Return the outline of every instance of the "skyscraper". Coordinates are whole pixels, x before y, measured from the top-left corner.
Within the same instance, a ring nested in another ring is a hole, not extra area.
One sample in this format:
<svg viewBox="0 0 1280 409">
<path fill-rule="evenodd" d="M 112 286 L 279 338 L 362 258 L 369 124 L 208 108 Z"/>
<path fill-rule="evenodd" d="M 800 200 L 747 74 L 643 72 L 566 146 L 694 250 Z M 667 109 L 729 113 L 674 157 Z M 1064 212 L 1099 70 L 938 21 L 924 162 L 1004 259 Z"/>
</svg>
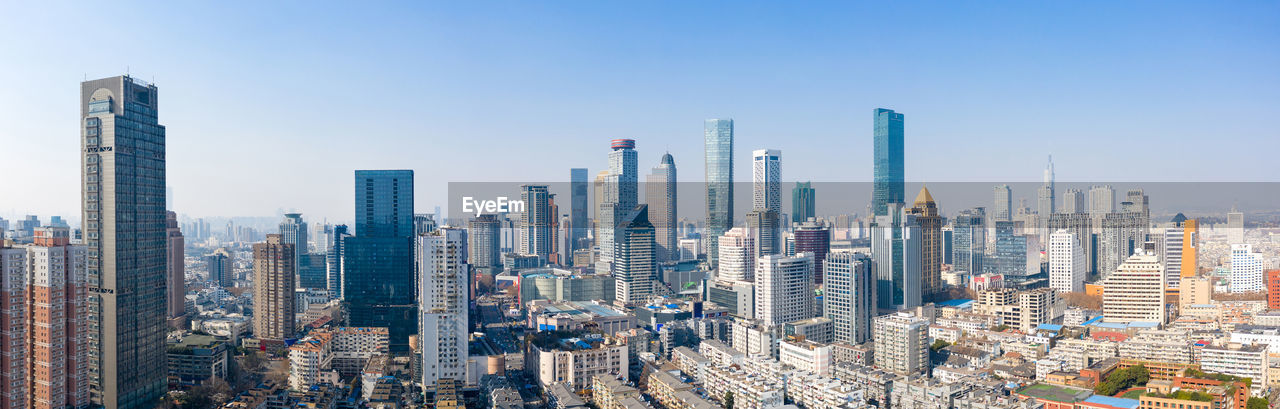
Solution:
<svg viewBox="0 0 1280 409">
<path fill-rule="evenodd" d="M 218 248 L 205 258 L 208 276 L 209 281 L 220 287 L 227 288 L 234 287 L 234 282 L 235 278 L 233 269 L 234 261 L 231 255 L 226 249 Z"/>
<path fill-rule="evenodd" d="M 872 340 L 872 319 L 875 315 L 876 303 L 874 291 L 875 280 L 873 276 L 871 259 L 864 254 L 846 250 L 839 250 L 828 253 L 824 266 L 824 315 L 834 322 L 834 340 L 841 343 L 860 344 Z"/>
<path fill-rule="evenodd" d="M 178 225 L 176 213 L 168 210 L 166 220 L 166 236 L 167 240 L 166 253 L 167 318 L 169 318 L 171 327 L 185 328 L 185 258 L 184 237 Z"/>
<path fill-rule="evenodd" d="M 295 252 L 294 259 L 294 266 L 301 266 L 305 263 L 301 260 L 308 252 L 308 227 L 306 222 L 302 218 L 302 213 L 286 213 L 283 219 L 279 225 L 279 233 L 283 243 L 292 244 Z"/>
<path fill-rule="evenodd" d="M 824 224 L 811 220 L 806 220 L 798 225 L 793 232 L 795 253 L 812 253 L 814 258 L 814 282 L 819 285 L 824 283 L 824 263 L 827 255 L 830 250 L 830 229 Z"/>
<path fill-rule="evenodd" d="M 764 209 L 754 209 L 746 214 L 746 222 L 748 231 L 753 237 L 756 248 L 756 255 L 761 256 L 769 254 L 780 254 L 783 250 L 779 223 L 780 217 L 775 211 Z"/>
<path fill-rule="evenodd" d="M 349 310 L 348 323 L 352 326 L 389 328 L 390 340 L 389 348 L 393 352 L 403 352 L 408 350 L 408 336 L 416 330 L 415 274 L 413 241 L 414 175 L 413 170 L 356 170 L 355 175 L 355 206 L 356 235 L 345 239 L 343 247 L 343 296 Z"/>
<path fill-rule="evenodd" d="M 1012 221 L 1012 195 L 1011 188 L 1006 184 L 1001 184 L 994 187 L 994 204 L 992 214 L 992 221 Z"/>
<path fill-rule="evenodd" d="M 27 360 L 28 339 L 30 338 L 30 330 L 26 324 L 27 319 L 26 315 L 28 295 L 29 270 L 26 249 L 6 247 L 4 240 L 0 236 L 0 342 L 0 372 L 0 381 L 4 386 L 0 391 L 0 406 L 7 408 L 21 408 L 27 405 L 31 398 L 28 381 Z"/>
<path fill-rule="evenodd" d="M 554 232 L 552 226 L 555 219 L 551 204 L 551 196 L 546 185 L 521 185 L 521 197 L 525 205 L 525 209 L 520 215 L 521 240 L 520 253 L 526 255 L 535 255 L 543 260 L 547 260 L 551 253 Z"/>
<path fill-rule="evenodd" d="M 1098 239 L 1097 252 L 1097 271 L 1102 274 L 1108 274 L 1127 259 L 1131 255 L 1140 248 L 1146 237 L 1147 221 L 1140 212 L 1122 212 L 1103 215 L 1101 225 L 1101 233 Z"/>
<path fill-rule="evenodd" d="M 654 286 L 657 280 L 657 265 L 654 258 L 654 228 L 648 219 L 647 205 L 636 205 L 627 216 L 621 219 L 615 245 L 615 302 L 624 305 L 633 305 L 647 302 L 654 292 Z"/>
<path fill-rule="evenodd" d="M 1266 289 L 1263 279 L 1264 261 L 1262 254 L 1254 252 L 1251 244 L 1232 244 L 1230 256 L 1231 267 L 1229 288 L 1232 293 L 1260 292 Z"/>
<path fill-rule="evenodd" d="M 1129 257 L 1103 280 L 1103 314 L 1105 322 L 1123 323 L 1136 322 L 1154 322 L 1162 325 L 1165 321 L 1165 284 L 1162 265 L 1153 251 L 1141 250 Z"/>
<path fill-rule="evenodd" d="M 87 333 L 90 327 L 86 299 L 89 295 L 86 279 L 86 247 L 78 245 L 70 245 L 69 229 L 63 227 L 34 228 L 34 243 L 26 250 L 29 273 L 29 297 L 25 300 L 30 314 L 29 331 L 26 343 L 29 362 L 26 367 L 28 386 L 29 403 L 9 404 L 3 407 L 26 407 L 38 409 L 82 408 L 90 405 L 89 373 L 83 365 L 88 359 Z M 4 263 L 4 249 L 0 249 L 0 264 Z M 4 353 L 8 357 L 19 357 L 24 354 Z M 12 347 L 13 338 L 6 337 L 6 344 Z M 6 282 L 15 277 L 5 274 Z M 6 388 L 15 386 L 10 379 Z M 6 269 L 0 266 L 0 273 L 7 273 Z M 12 325 L 0 325 L 12 329 Z M 15 393 L 22 388 L 14 388 Z"/>
<path fill-rule="evenodd" d="M 1044 172 L 1044 184 L 1038 189 L 1037 194 L 1038 204 L 1036 222 L 1037 234 L 1044 243 L 1048 238 L 1048 221 L 1050 217 L 1056 210 L 1056 192 L 1054 168 L 1051 155 L 1049 157 L 1048 164 Z"/>
<path fill-rule="evenodd" d="M 1096 252 L 1093 233 L 1094 219 L 1093 214 L 1071 213 L 1056 213 L 1050 216 L 1048 228 L 1054 231 L 1065 230 L 1071 232 L 1075 237 L 1082 253 L 1085 265 L 1086 277 L 1095 270 L 1094 256 Z"/>
<path fill-rule="evenodd" d="M 875 217 L 871 235 L 872 255 L 877 274 L 877 295 L 878 309 L 896 309 L 913 308 L 922 304 L 921 248 L 922 244 L 921 231 L 915 215 L 908 214 L 900 203 L 888 203 L 886 209 L 889 213 Z"/>
<path fill-rule="evenodd" d="M 776 326 L 795 321 L 812 318 L 816 311 L 813 283 L 813 255 L 809 253 L 801 253 L 791 257 L 773 254 L 760 256 L 757 260 L 755 279 L 755 309 L 756 319 L 762 324 Z"/>
<path fill-rule="evenodd" d="M 570 173 L 570 194 L 571 198 L 570 209 L 571 230 L 569 240 L 571 246 L 568 250 L 569 254 L 581 249 L 589 249 L 588 236 L 590 214 L 588 169 L 584 168 L 571 168 Z"/>
<path fill-rule="evenodd" d="M 327 288 L 334 297 L 339 299 L 343 299 L 343 265 L 345 244 L 345 240 L 351 237 L 348 233 L 348 226 L 344 224 L 339 224 L 332 227 L 332 242 L 326 253 Z"/>
<path fill-rule="evenodd" d="M 646 203 L 649 207 L 650 221 L 655 225 L 657 261 L 669 261 L 679 259 L 679 254 L 677 236 L 677 186 L 676 181 L 677 175 L 673 157 L 668 153 L 663 155 L 659 165 L 653 169 L 646 181 Z"/>
<path fill-rule="evenodd" d="M 874 166 L 872 202 L 872 215 L 877 216 L 889 214 L 886 206 L 891 203 L 905 203 L 904 172 L 904 115 L 885 108 L 877 108 L 874 112 L 874 141 L 873 145 L 874 159 Z"/>
<path fill-rule="evenodd" d="M 467 344 L 469 331 L 468 326 L 469 284 L 470 270 L 467 264 L 467 233 L 460 229 L 445 227 L 431 234 L 417 237 L 419 278 L 420 316 L 418 322 L 419 345 L 422 350 L 422 379 L 424 383 L 430 384 L 439 379 L 450 379 L 465 381 L 468 352 Z"/>
<path fill-rule="evenodd" d="M 501 224 L 496 215 L 492 214 L 481 214 L 469 221 L 467 234 L 468 242 L 468 263 L 476 272 L 490 275 L 494 275 L 502 270 L 501 257 L 501 252 L 499 247 L 500 231 Z"/>
<path fill-rule="evenodd" d="M 295 244 L 284 241 L 281 234 L 268 234 L 265 242 L 253 244 L 254 261 L 254 280 L 253 325 L 255 337 L 282 346 L 285 340 L 295 337 L 295 276 Z"/>
<path fill-rule="evenodd" d="M 920 227 L 920 265 L 922 284 L 922 296 L 932 297 L 945 291 L 945 287 L 941 277 L 942 253 L 942 219 L 938 212 L 937 205 L 926 186 L 922 188 L 908 213 L 915 216 L 916 221 Z"/>
<path fill-rule="evenodd" d="M 625 217 L 634 210 L 637 203 L 638 165 L 634 139 L 613 139 L 611 143 L 611 150 L 609 154 L 609 169 L 601 185 L 603 199 L 599 205 L 596 240 L 600 250 L 600 256 L 595 269 L 601 273 L 613 271 L 617 247 L 614 242 Z"/>
<path fill-rule="evenodd" d="M 1090 188 L 1088 196 L 1089 206 L 1087 211 L 1091 214 L 1099 216 L 1117 211 L 1115 196 L 1115 190 L 1109 185 L 1095 185 Z"/>
<path fill-rule="evenodd" d="M 704 138 L 705 172 L 707 199 L 707 233 L 705 239 L 708 247 L 707 251 L 709 266 L 713 269 L 717 267 L 718 247 L 718 237 L 733 227 L 734 210 L 733 205 L 734 196 L 733 171 L 733 140 L 734 124 L 732 119 L 707 119 L 704 124 Z"/>
<path fill-rule="evenodd" d="M 1227 215 L 1227 235 L 1229 243 L 1234 244 L 1240 244 L 1244 243 L 1245 232 L 1244 227 L 1244 213 L 1240 212 L 1233 206 L 1232 210 Z"/>
<path fill-rule="evenodd" d="M 757 255 L 754 241 L 755 237 L 742 227 L 735 227 L 719 237 L 719 244 L 718 248 L 720 264 L 717 273 L 717 278 L 722 280 L 741 281 L 754 281 L 754 274 Z"/>
<path fill-rule="evenodd" d="M 972 274 L 983 274 L 986 243 L 985 208 L 979 207 L 970 209 L 963 210 L 952 219 L 953 232 L 952 237 L 953 270 L 968 272 Z"/>
<path fill-rule="evenodd" d="M 752 155 L 753 177 L 753 209 L 765 209 L 780 213 L 781 209 L 780 185 L 781 175 L 781 151 L 774 149 L 761 149 L 753 151 Z"/>
<path fill-rule="evenodd" d="M 93 400 L 107 409 L 136 408 L 150 409 L 167 388 L 166 333 L 166 196 L 165 127 L 158 123 L 158 88 L 127 75 L 82 82 L 81 87 L 82 196 L 85 244 L 87 248 L 90 316 L 89 367 Z"/>
<path fill-rule="evenodd" d="M 991 263 L 985 264 L 989 272 L 1003 275 L 1005 280 L 1019 283 L 1040 272 L 1039 245 L 1037 236 L 1020 234 L 1017 227 L 1018 222 L 1006 221 L 995 222 L 995 251 Z"/>
<path fill-rule="evenodd" d="M 1081 190 L 1072 188 L 1065 191 L 1063 195 L 1063 199 L 1059 208 L 1059 212 L 1072 214 L 1079 213 L 1087 213 L 1088 209 L 1086 205 L 1085 196 Z"/>
<path fill-rule="evenodd" d="M 792 223 L 802 223 L 808 221 L 809 218 L 816 217 L 816 191 L 812 186 L 812 182 L 797 182 L 792 191 Z"/>
<path fill-rule="evenodd" d="M 1061 228 L 1051 235 L 1048 247 L 1049 269 L 1049 287 L 1061 292 L 1084 292 L 1084 284 L 1087 274 L 1084 253 L 1079 240 L 1074 232 Z"/>
</svg>

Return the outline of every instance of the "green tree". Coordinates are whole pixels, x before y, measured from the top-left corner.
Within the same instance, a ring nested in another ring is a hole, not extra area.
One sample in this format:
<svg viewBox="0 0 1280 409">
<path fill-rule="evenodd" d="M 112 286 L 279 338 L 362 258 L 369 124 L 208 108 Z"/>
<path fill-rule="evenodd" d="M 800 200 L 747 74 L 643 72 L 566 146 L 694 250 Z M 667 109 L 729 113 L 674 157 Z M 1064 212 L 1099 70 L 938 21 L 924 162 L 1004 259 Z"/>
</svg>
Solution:
<svg viewBox="0 0 1280 409">
<path fill-rule="evenodd" d="M 935 352 L 947 347 L 951 345 L 950 343 L 942 339 L 938 339 L 930 346 L 931 350 Z"/>
<path fill-rule="evenodd" d="M 726 409 L 734 409 L 734 397 L 733 392 L 730 391 L 725 393 L 724 401 L 724 405 Z M 1248 408 L 1251 409 L 1253 408 Z"/>
<path fill-rule="evenodd" d="M 1246 405 L 1246 409 L 1267 409 L 1269 406 L 1269 402 L 1267 399 L 1258 397 L 1250 397 L 1247 401 Z"/>
<path fill-rule="evenodd" d="M 998 332 L 1002 332 L 1007 330 L 1011 328 L 1010 326 L 1001 324 L 995 327 L 991 328 L 992 331 Z"/>
</svg>

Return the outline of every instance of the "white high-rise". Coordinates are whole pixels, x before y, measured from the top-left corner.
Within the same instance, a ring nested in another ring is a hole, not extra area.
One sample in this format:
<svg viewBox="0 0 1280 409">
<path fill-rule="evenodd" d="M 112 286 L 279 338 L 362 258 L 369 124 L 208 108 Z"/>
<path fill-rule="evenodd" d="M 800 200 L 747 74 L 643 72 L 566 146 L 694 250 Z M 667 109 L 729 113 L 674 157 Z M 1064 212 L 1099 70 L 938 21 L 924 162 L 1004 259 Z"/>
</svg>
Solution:
<svg viewBox="0 0 1280 409">
<path fill-rule="evenodd" d="M 1090 214 L 1099 215 L 1115 212 L 1116 210 L 1115 190 L 1109 185 L 1098 185 L 1091 187 L 1088 193 L 1088 203 L 1089 201 L 1088 211 Z"/>
<path fill-rule="evenodd" d="M 753 236 L 744 227 L 734 227 L 719 238 L 719 261 L 717 277 L 722 280 L 743 281 L 753 281 L 756 261 L 754 240 Z"/>
<path fill-rule="evenodd" d="M 1103 313 L 1105 322 L 1123 323 L 1136 322 L 1153 322 L 1163 324 L 1166 317 L 1164 297 L 1165 289 L 1165 281 L 1163 273 L 1163 265 L 1154 251 L 1141 250 L 1121 263 L 1103 282 L 1104 287 L 1103 298 Z"/>
<path fill-rule="evenodd" d="M 928 328 L 931 321 L 903 312 L 881 316 L 874 318 L 874 340 L 875 344 L 874 363 L 879 369 L 901 375 L 912 375 L 928 371 Z"/>
<path fill-rule="evenodd" d="M 466 262 L 466 234 L 463 229 L 444 227 L 431 234 L 417 237 L 419 278 L 419 342 L 422 353 L 422 379 L 429 383 L 437 379 L 466 380 L 466 365 L 468 358 L 468 343 L 469 266 Z"/>
<path fill-rule="evenodd" d="M 992 209 L 992 221 L 1012 221 L 1012 194 L 1010 186 L 1006 184 L 1002 184 L 994 187 L 994 205 Z"/>
<path fill-rule="evenodd" d="M 1245 232 L 1244 227 L 1244 214 L 1233 207 L 1232 211 L 1227 214 L 1227 231 L 1228 239 L 1230 244 L 1237 244 L 1244 243 Z"/>
<path fill-rule="evenodd" d="M 1083 292 L 1086 270 L 1084 251 L 1075 233 L 1064 229 L 1057 231 L 1051 235 L 1048 248 L 1050 287 L 1060 292 Z"/>
<path fill-rule="evenodd" d="M 800 253 L 795 256 L 767 255 L 758 258 L 755 281 L 755 310 L 756 318 L 761 324 L 778 326 L 790 322 L 811 318 L 815 315 L 815 301 L 813 287 L 813 272 L 814 264 L 813 253 Z"/>
<path fill-rule="evenodd" d="M 1078 213 L 1087 213 L 1086 203 L 1084 194 L 1081 190 L 1072 188 L 1074 189 L 1068 189 L 1063 193 L 1058 212 L 1071 214 Z"/>
<path fill-rule="evenodd" d="M 781 151 L 774 149 L 762 149 L 753 151 L 753 209 L 763 209 L 773 211 L 777 214 L 781 215 L 781 193 L 780 189 L 781 173 Z"/>
<path fill-rule="evenodd" d="M 876 309 L 874 293 L 875 280 L 872 273 L 871 260 L 867 255 L 849 250 L 840 250 L 828 253 L 823 264 L 824 316 L 832 320 L 834 325 L 834 340 L 841 343 L 860 344 L 871 340 L 872 320 Z"/>
<path fill-rule="evenodd" d="M 1258 292 L 1267 290 L 1263 278 L 1263 261 L 1262 254 L 1253 252 L 1251 244 L 1232 244 L 1230 260 L 1231 264 L 1230 282 L 1229 286 L 1230 292 L 1235 293 Z"/>
</svg>

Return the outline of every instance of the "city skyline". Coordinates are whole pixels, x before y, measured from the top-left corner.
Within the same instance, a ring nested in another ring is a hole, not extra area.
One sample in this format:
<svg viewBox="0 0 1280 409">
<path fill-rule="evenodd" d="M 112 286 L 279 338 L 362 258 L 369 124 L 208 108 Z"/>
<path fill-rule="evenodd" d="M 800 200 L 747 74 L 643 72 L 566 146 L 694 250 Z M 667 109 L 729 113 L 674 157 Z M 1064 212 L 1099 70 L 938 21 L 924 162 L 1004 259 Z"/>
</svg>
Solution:
<svg viewBox="0 0 1280 409">
<path fill-rule="evenodd" d="M 722 10 L 738 18 L 704 27 L 693 16 L 716 5 L 516 5 L 487 13 L 454 9 L 457 5 L 356 9 L 342 15 L 333 11 L 286 10 L 319 24 L 341 19 L 340 30 L 328 34 L 268 17 L 288 7 L 274 4 L 235 12 L 192 6 L 125 7 L 97 15 L 68 6 L 32 10 L 15 3 L 5 14 L 30 16 L 0 30 L 9 38 L 39 40 L 6 43 L 0 49 L 28 63 L 0 68 L 0 72 L 24 79 L 13 92 L 24 97 L 0 102 L 0 136 L 12 151 L 0 164 L 0 173 L 17 174 L 38 164 L 51 170 L 44 179 L 7 178 L 0 187 L 25 201 L 0 203 L 0 214 L 77 215 L 74 130 L 65 124 L 75 108 L 67 102 L 78 80 L 129 73 L 167 89 L 164 116 L 169 127 L 169 176 L 176 212 L 190 216 L 269 215 L 277 209 L 299 210 L 312 219 L 345 220 L 353 211 L 344 200 L 330 200 L 330 190 L 343 191 L 353 169 L 402 168 L 449 178 L 424 178 L 416 186 L 420 204 L 444 204 L 447 181 L 563 180 L 565 167 L 605 168 L 596 148 L 605 139 L 636 138 L 642 163 L 655 163 L 667 150 L 688 169 L 699 168 L 698 122 L 708 118 L 735 118 L 736 174 L 747 174 L 746 150 L 768 145 L 789 152 L 785 180 L 870 181 L 870 132 L 866 111 L 881 107 L 907 113 L 906 181 L 1035 181 L 1046 154 L 1055 155 L 1059 181 L 1114 179 L 1164 181 L 1270 181 L 1264 154 L 1277 148 L 1277 81 L 1271 75 L 1280 56 L 1272 47 L 1280 30 L 1269 24 L 1280 12 L 1274 5 L 1144 7 L 1105 4 L 1106 13 L 1086 13 L 1067 6 L 1027 5 L 966 10 L 971 19 L 938 20 L 958 6 L 916 5 L 883 12 L 872 5 L 826 5 L 777 13 L 776 6 L 754 5 Z M 91 35 L 91 21 L 127 11 L 160 22 L 132 27 L 123 35 L 156 39 L 124 52 L 97 50 L 72 57 L 54 52 Z M 267 189 L 247 183 L 260 172 L 295 173 L 308 168 L 292 185 Z M 525 74 L 480 63 L 498 58 L 520 60 Z M 1163 158 L 1183 154 L 1192 145 L 1200 159 L 1169 167 Z M 221 37 L 221 21 L 237 17 L 242 33 Z M 1023 40 L 1009 34 L 1034 23 L 1050 26 Z M 359 86 L 313 87 L 321 79 L 350 78 Z M 1053 29 L 1088 20 L 1096 32 Z M 460 35 L 478 24 L 489 32 L 471 39 Z M 653 24 L 669 32 L 634 39 Z M 888 15 L 903 17 L 895 27 L 876 20 Z M 700 181 L 702 172 L 685 172 L 682 182 Z M 1017 23 L 1006 29 L 982 28 L 993 23 Z M 238 118 L 234 121 L 207 121 L 209 115 Z M 1169 46 L 1138 48 L 1157 39 Z M 956 159 L 984 166 L 950 166 Z M 419 55 L 441 56 L 425 66 Z M 208 52 L 180 59 L 191 48 Z M 608 97 L 590 91 L 613 88 Z"/>
</svg>

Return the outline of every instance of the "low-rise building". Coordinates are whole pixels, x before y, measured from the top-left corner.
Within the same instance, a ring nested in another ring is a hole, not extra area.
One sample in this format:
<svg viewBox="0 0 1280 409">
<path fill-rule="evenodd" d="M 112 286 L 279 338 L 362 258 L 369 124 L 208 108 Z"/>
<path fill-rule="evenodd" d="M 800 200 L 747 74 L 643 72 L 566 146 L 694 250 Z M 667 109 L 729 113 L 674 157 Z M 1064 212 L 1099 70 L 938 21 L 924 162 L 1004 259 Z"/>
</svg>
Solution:
<svg viewBox="0 0 1280 409">
<path fill-rule="evenodd" d="M 564 383 L 576 390 L 588 387 L 593 377 L 600 375 L 604 377 L 619 377 L 625 380 L 628 376 L 629 356 L 628 346 L 614 341 L 612 337 L 608 338 L 586 334 L 567 338 L 560 338 L 554 332 L 536 333 L 526 354 L 526 367 L 530 369 L 543 387 L 558 383 Z"/>
<path fill-rule="evenodd" d="M 734 405 L 734 409 L 764 409 L 773 408 L 784 404 L 784 395 L 783 386 L 766 377 L 759 374 L 753 374 L 736 367 L 718 366 L 707 369 L 707 378 L 702 383 L 709 397 L 724 406 L 724 400 L 728 393 L 732 393 Z"/>
<path fill-rule="evenodd" d="M 834 339 L 834 322 L 830 318 L 822 317 L 817 317 L 784 324 L 784 337 L 802 337 L 807 340 L 819 343 L 831 343 Z"/>
<path fill-rule="evenodd" d="M 659 370 L 655 370 L 649 374 L 647 385 L 647 393 L 666 409 L 718 409 L 719 405 L 710 402 L 693 392 L 693 386 L 682 382 L 672 374 Z"/>
<path fill-rule="evenodd" d="M 167 361 L 169 383 L 171 387 L 183 388 L 200 385 L 212 379 L 226 379 L 228 367 L 228 356 L 226 344 L 212 336 L 206 335 L 186 335 L 176 342 L 168 344 Z"/>
<path fill-rule="evenodd" d="M 289 349 L 290 372 L 289 377 L 290 388 L 296 391 L 301 391 L 320 383 L 338 383 L 333 377 L 349 378 L 360 374 L 369 359 L 376 355 L 387 354 L 388 350 L 389 334 L 386 327 L 340 327 L 315 330 L 305 338 L 292 345 Z"/>
<path fill-rule="evenodd" d="M 829 376 L 832 362 L 831 346 L 806 340 L 788 340 L 780 343 L 779 361 L 785 365 L 789 365 L 799 370 L 815 373 L 821 376 Z"/>
<path fill-rule="evenodd" d="M 631 329 L 636 327 L 636 317 L 614 308 L 606 303 L 587 301 L 555 301 L 540 300 L 529 303 L 527 327 L 532 330 L 543 331 L 575 331 L 587 328 L 597 329 L 601 332 L 610 334 Z"/>
<path fill-rule="evenodd" d="M 1209 345 L 1204 347 L 1201 352 L 1200 363 L 1203 372 L 1218 373 L 1252 379 L 1252 388 L 1255 394 L 1259 394 L 1268 386 L 1269 364 L 1269 357 L 1267 345 L 1261 344 L 1245 344 L 1232 343 L 1225 345 Z"/>
<path fill-rule="evenodd" d="M 708 359 L 713 366 L 726 366 L 742 362 L 745 357 L 745 354 L 717 340 L 704 340 L 699 345 L 699 353 Z"/>
</svg>

